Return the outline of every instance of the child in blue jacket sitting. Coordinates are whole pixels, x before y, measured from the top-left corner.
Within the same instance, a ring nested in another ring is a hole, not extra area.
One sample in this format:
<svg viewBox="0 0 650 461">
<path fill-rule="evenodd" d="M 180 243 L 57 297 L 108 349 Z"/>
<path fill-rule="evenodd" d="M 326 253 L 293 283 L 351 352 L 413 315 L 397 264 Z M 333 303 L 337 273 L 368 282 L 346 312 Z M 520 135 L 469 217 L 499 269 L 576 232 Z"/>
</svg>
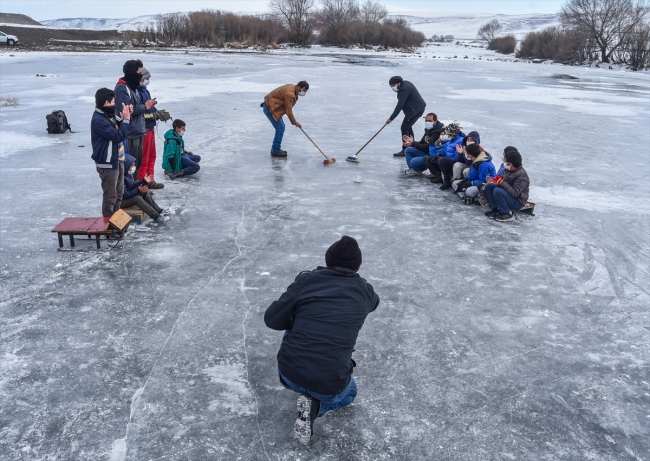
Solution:
<svg viewBox="0 0 650 461">
<path fill-rule="evenodd" d="M 487 177 L 495 176 L 496 170 L 491 157 L 486 151 L 481 151 L 480 147 L 476 144 L 471 144 L 466 147 L 467 158 L 472 161 L 467 179 L 454 181 L 453 185 L 454 189 L 462 197 L 466 196 L 473 198 L 479 196 L 479 186 L 487 182 Z"/>
<path fill-rule="evenodd" d="M 135 158 L 127 154 L 125 159 L 124 190 L 121 205 L 122 209 L 128 208 L 132 206 L 137 206 L 156 222 L 159 223 L 169 220 L 169 216 L 163 215 L 163 211 L 153 199 L 151 190 L 149 191 L 147 184 L 153 180 L 152 175 L 147 175 L 141 180 L 135 181 L 132 175 L 136 172 Z"/>
</svg>

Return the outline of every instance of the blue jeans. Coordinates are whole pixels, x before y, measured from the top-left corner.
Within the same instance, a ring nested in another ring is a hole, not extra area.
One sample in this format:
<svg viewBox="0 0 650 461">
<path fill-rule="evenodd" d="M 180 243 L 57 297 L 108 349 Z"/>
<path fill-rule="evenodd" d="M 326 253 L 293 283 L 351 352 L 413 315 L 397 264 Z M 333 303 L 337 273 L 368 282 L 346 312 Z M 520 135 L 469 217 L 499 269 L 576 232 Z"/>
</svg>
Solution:
<svg viewBox="0 0 650 461">
<path fill-rule="evenodd" d="M 285 125 L 282 116 L 277 122 L 265 104 L 264 103 L 263 111 L 273 126 L 275 130 L 275 135 L 273 140 L 271 152 L 281 152 L 281 145 L 283 137 L 285 130 Z"/>
<path fill-rule="evenodd" d="M 287 388 L 301 394 L 307 394 L 320 401 L 320 409 L 317 417 L 322 417 L 327 411 L 334 411 L 344 407 L 352 403 L 356 397 L 358 389 L 354 378 L 352 377 L 348 385 L 342 392 L 337 395 L 326 395 L 315 393 L 293 383 L 285 377 L 278 371 L 281 383 Z"/>
<path fill-rule="evenodd" d="M 424 163 L 424 157 L 428 156 L 428 153 L 423 152 L 418 149 L 411 147 L 409 147 L 404 150 L 405 158 L 408 167 L 419 171 L 423 171 L 427 168 Z"/>
<path fill-rule="evenodd" d="M 183 173 L 186 176 L 195 174 L 201 169 L 198 163 L 201 159 L 201 157 L 197 155 L 191 155 L 184 152 L 181 156 L 181 161 Z"/>
<path fill-rule="evenodd" d="M 485 185 L 484 191 L 492 208 L 498 208 L 501 214 L 505 214 L 513 210 L 517 210 L 521 209 L 523 205 L 515 198 L 509 195 L 508 192 L 494 184 L 490 183 Z"/>
</svg>

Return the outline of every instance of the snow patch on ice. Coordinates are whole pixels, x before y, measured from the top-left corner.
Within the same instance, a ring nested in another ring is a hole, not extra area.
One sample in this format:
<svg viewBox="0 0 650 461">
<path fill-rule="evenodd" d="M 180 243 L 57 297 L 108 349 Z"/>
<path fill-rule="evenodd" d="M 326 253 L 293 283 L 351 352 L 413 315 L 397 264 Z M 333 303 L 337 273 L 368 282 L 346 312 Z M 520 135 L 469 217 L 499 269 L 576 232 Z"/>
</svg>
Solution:
<svg viewBox="0 0 650 461">
<path fill-rule="evenodd" d="M 0 157 L 5 157 L 22 152 L 38 148 L 48 147 L 57 143 L 63 142 L 66 138 L 52 138 L 19 133 L 10 131 L 0 131 Z"/>
<path fill-rule="evenodd" d="M 630 106 L 638 102 L 637 98 L 609 95 L 605 96 L 602 92 L 586 91 L 571 88 L 543 87 L 539 86 L 515 89 L 477 89 L 452 90 L 446 97 L 450 99 L 496 101 L 513 102 L 529 102 L 563 106 L 566 110 L 591 115 L 626 117 L 639 115 L 635 108 Z"/>
<path fill-rule="evenodd" d="M 538 204 L 543 203 L 549 205 L 567 208 L 576 208 L 591 211 L 598 211 L 602 212 L 613 211 L 630 211 L 630 199 L 613 196 L 604 192 L 598 192 L 567 186 L 561 186 L 546 187 L 530 186 L 530 200 Z M 644 202 L 638 203 L 634 202 L 634 210 L 641 211 L 650 212 L 650 205 Z"/>
<path fill-rule="evenodd" d="M 214 411 L 220 408 L 224 408 L 233 413 L 243 416 L 256 414 L 253 396 L 247 384 L 245 364 L 240 363 L 222 364 L 207 368 L 202 371 L 209 376 L 212 382 L 225 386 L 225 391 L 219 394 L 221 398 L 210 402 L 209 410 Z"/>
</svg>

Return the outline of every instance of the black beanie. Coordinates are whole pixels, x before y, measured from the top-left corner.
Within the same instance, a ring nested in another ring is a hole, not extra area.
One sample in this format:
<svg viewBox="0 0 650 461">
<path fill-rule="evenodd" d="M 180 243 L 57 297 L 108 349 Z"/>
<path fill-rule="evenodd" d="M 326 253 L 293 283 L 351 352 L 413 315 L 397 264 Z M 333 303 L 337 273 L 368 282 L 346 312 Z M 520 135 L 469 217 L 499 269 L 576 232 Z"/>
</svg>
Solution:
<svg viewBox="0 0 650 461">
<path fill-rule="evenodd" d="M 467 154 L 468 154 L 475 158 L 479 156 L 481 152 L 479 146 L 476 144 L 471 144 L 467 146 L 466 145 L 466 150 Z"/>
<path fill-rule="evenodd" d="M 325 257 L 327 267 L 337 267 L 346 268 L 354 271 L 358 270 L 362 262 L 362 255 L 357 242 L 354 238 L 347 236 L 343 236 L 340 240 L 331 245 L 327 251 Z"/>
<path fill-rule="evenodd" d="M 389 85 L 394 85 L 403 83 L 403 81 L 402 77 L 398 76 L 394 76 L 389 79 Z"/>
</svg>

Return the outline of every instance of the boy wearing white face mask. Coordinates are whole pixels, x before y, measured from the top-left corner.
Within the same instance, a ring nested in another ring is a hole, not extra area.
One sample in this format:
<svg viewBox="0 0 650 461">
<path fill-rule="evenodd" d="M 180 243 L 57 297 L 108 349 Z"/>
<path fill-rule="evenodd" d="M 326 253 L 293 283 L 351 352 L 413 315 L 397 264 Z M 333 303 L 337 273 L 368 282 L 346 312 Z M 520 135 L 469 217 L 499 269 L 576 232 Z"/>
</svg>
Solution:
<svg viewBox="0 0 650 461">
<path fill-rule="evenodd" d="M 185 150 L 183 137 L 186 130 L 186 123 L 179 119 L 175 119 L 172 124 L 172 128 L 165 133 L 165 139 L 163 159 L 162 165 L 167 176 L 173 180 L 180 177 L 196 174 L 200 169 L 200 165 L 201 157 Z"/>
<path fill-rule="evenodd" d="M 139 181 L 135 181 L 132 175 L 136 172 L 135 163 L 135 158 L 127 154 L 125 160 L 124 191 L 120 208 L 125 209 L 133 206 L 137 206 L 143 211 L 153 220 L 158 223 L 171 219 L 167 216 L 163 215 L 163 211 L 153 199 L 152 194 L 149 190 L 148 183 L 152 180 L 152 176 L 147 176 Z"/>
<path fill-rule="evenodd" d="M 142 146 L 142 162 L 140 167 L 137 172 L 137 179 L 140 180 L 147 176 L 151 176 L 152 180 L 148 185 L 148 189 L 162 189 L 165 185 L 153 181 L 156 156 L 155 136 L 154 132 L 156 125 L 155 113 L 157 110 L 154 104 L 144 114 L 145 125 L 146 133 L 143 137 Z M 144 67 L 142 67 L 142 78 L 141 83 L 137 90 L 139 93 L 143 102 L 152 101 L 156 103 L 156 99 L 151 97 L 150 93 L 147 88 L 149 84 L 151 76 L 150 72 Z"/>
<path fill-rule="evenodd" d="M 389 124 L 398 116 L 400 112 L 404 112 L 404 119 L 401 125 L 401 129 L 402 141 L 404 136 L 414 137 L 413 126 L 416 122 L 423 114 L 426 107 L 426 103 L 413 83 L 405 80 L 399 76 L 394 76 L 389 79 L 389 84 L 392 90 L 397 93 L 397 103 L 393 112 L 385 124 Z M 405 156 L 404 144 L 402 150 L 394 154 L 394 156 Z"/>
</svg>

